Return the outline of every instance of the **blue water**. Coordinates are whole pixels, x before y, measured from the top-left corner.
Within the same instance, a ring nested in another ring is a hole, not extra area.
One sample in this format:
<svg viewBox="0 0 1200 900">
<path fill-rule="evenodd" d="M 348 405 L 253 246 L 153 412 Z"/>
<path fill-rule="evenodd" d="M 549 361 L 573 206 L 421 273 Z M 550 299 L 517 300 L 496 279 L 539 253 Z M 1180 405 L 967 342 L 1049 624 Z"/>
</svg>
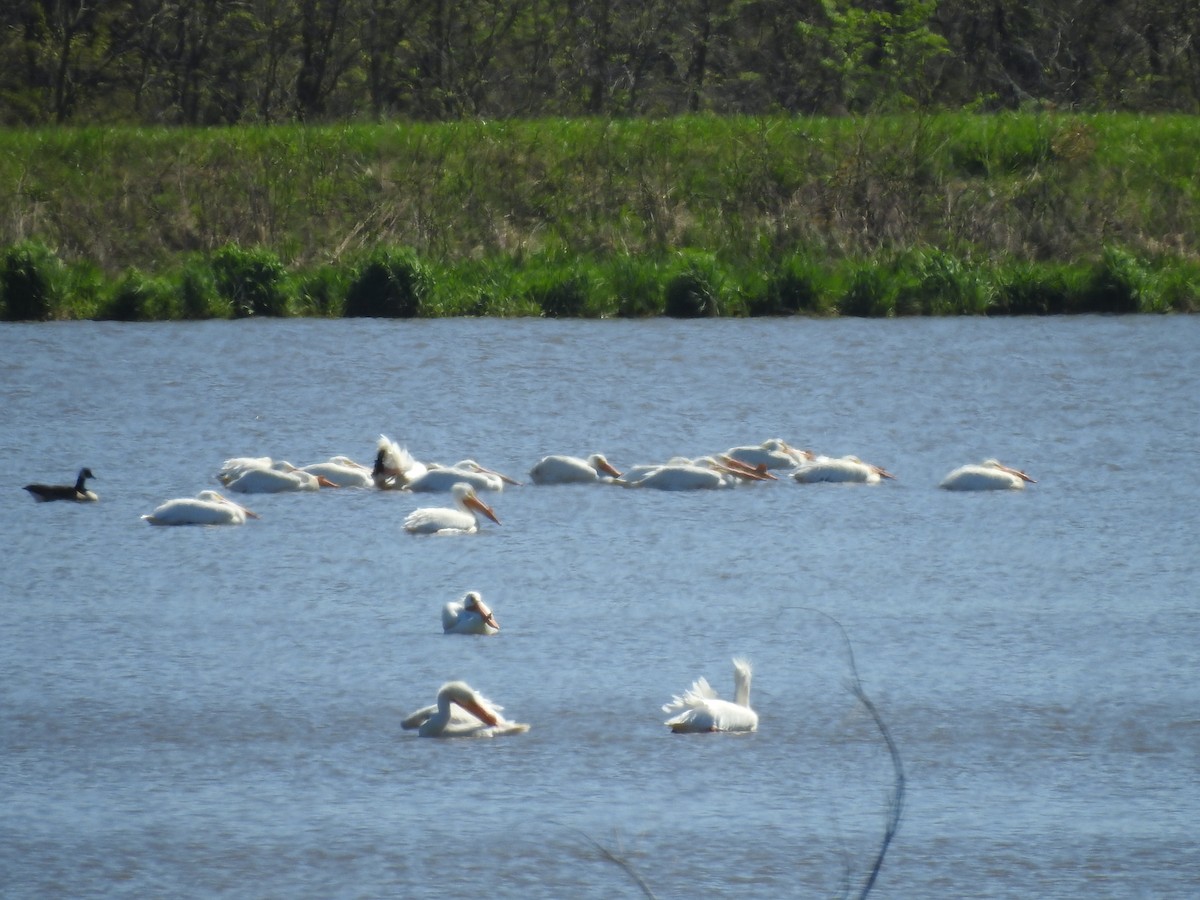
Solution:
<svg viewBox="0 0 1200 900">
<path fill-rule="evenodd" d="M 1187 897 L 1200 885 L 1200 614 L 1198 600 L 1200 318 L 1085 318 L 996 321 L 256 321 L 155 324 L 73 323 L 0 326 L 0 543 L 0 893 L 7 897 L 637 897 L 643 893 L 616 855 L 658 896 L 825 897 L 860 887 L 881 844 L 895 778 L 886 744 L 849 687 L 854 670 L 895 741 L 906 775 L 902 818 L 874 889 L 882 897 Z M 264 454 L 302 464 L 342 453 L 369 463 L 381 431 L 427 461 L 472 458 L 519 478 L 544 454 L 604 452 L 619 468 L 779 437 L 822 453 L 853 453 L 898 475 L 880 486 L 765 484 L 722 492 L 686 493 L 522 485 L 490 498 L 503 524 L 466 537 L 411 537 L 399 527 L 408 511 L 443 499 L 363 489 L 243 498 L 262 518 L 231 528 L 150 528 L 139 518 L 163 501 L 211 487 L 225 457 Z M 734 654 L 751 659 L 760 731 L 744 736 L 671 736 L 659 707 L 702 674 L 729 697 Z M 525 735 L 478 741 L 421 740 L 398 723 L 453 677 L 468 681 L 532 729 Z M 952 494 L 935 487 L 949 469 L 994 455 L 1039 480 L 1022 493 Z M 471 588 L 482 592 L 503 628 L 491 639 L 441 635 L 440 606 Z M 20 487 L 30 481 L 68 482 L 83 464 L 94 469 L 97 505 L 35 504 Z"/>
</svg>

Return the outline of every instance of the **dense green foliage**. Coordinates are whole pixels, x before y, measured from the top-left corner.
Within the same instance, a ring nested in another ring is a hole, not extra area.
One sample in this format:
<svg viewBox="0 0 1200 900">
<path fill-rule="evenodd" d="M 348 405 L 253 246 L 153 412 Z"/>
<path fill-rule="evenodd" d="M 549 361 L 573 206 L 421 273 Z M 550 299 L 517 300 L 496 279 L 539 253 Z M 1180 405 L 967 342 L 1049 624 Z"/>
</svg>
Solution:
<svg viewBox="0 0 1200 900">
<path fill-rule="evenodd" d="M 142 319 L 298 315 L 432 316 L 445 315 L 645 316 L 1038 314 L 1196 309 L 1200 258 L 1200 183 L 1195 166 L 1200 120 L 1185 116 L 1071 116 L 1040 112 L 816 119 L 696 116 L 661 120 L 558 119 L 375 126 L 297 126 L 196 129 L 71 128 L 0 131 L 0 194 L 9 200 L 0 224 L 0 315 L 9 319 L 85 318 Z"/>
<path fill-rule="evenodd" d="M 690 113 L 823 115 L 919 108 L 996 110 L 1048 106 L 1077 111 L 1200 111 L 1200 1 L 1189 0 L 868 0 L 426 0 L 5 0 L 0 12 L 0 124 L 163 124 L 208 125 L 569 116 L 671 116 Z"/>
</svg>

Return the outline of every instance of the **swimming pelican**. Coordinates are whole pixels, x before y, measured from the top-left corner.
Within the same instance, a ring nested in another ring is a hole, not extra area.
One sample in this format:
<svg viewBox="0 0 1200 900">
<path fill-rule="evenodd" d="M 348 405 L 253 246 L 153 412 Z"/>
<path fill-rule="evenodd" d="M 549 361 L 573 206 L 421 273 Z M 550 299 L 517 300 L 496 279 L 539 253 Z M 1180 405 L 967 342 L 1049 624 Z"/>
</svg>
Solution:
<svg viewBox="0 0 1200 900">
<path fill-rule="evenodd" d="M 500 628 L 490 608 L 483 602 L 480 592 L 470 591 L 457 601 L 447 602 L 442 612 L 443 631 L 447 634 L 472 634 L 489 635 L 496 634 Z"/>
<path fill-rule="evenodd" d="M 438 691 L 436 705 L 424 707 L 406 717 L 401 723 L 402 728 L 418 730 L 418 734 L 423 737 L 490 737 L 522 733 L 529 730 L 529 725 L 507 721 L 499 714 L 503 708 L 492 703 L 464 682 L 453 681 L 445 684 Z"/>
<path fill-rule="evenodd" d="M 260 518 L 257 514 L 237 504 L 215 491 L 207 490 L 201 492 L 194 498 L 181 498 L 168 501 L 157 508 L 150 514 L 141 517 L 151 525 L 202 525 L 243 524 L 247 518 Z"/>
<path fill-rule="evenodd" d="M 315 491 L 322 487 L 338 487 L 335 483 L 324 476 L 293 468 L 290 472 L 282 468 L 266 468 L 250 467 L 235 471 L 224 483 L 228 490 L 241 493 L 272 493 L 306 491 Z"/>
<path fill-rule="evenodd" d="M 758 714 L 748 706 L 752 672 L 749 662 L 735 657 L 733 661 L 735 676 L 735 694 L 733 702 L 720 699 L 704 677 L 699 678 L 683 696 L 676 695 L 672 701 L 662 707 L 664 713 L 678 713 L 664 723 L 675 733 L 736 732 L 751 732 L 757 730 Z"/>
<path fill-rule="evenodd" d="M 404 529 L 412 534 L 457 533 L 473 533 L 478 531 L 479 523 L 478 515 L 482 514 L 497 524 L 501 524 L 492 508 L 479 499 L 474 490 L 469 484 L 459 482 L 453 486 L 452 491 L 456 508 L 430 507 L 417 509 L 410 513 L 404 523 Z"/>
<path fill-rule="evenodd" d="M 948 490 L 986 490 L 1023 489 L 1026 483 L 1036 483 L 1036 481 L 1024 472 L 1004 465 L 995 459 L 989 459 L 979 464 L 965 465 L 950 472 L 942 481 L 939 486 Z"/>
<path fill-rule="evenodd" d="M 536 484 L 592 483 L 621 477 L 621 473 L 611 465 L 602 453 L 593 453 L 585 459 L 566 455 L 554 455 L 546 456 L 536 463 L 530 471 L 530 478 Z"/>
<path fill-rule="evenodd" d="M 791 475 L 799 483 L 817 483 L 821 482 L 874 484 L 880 482 L 881 478 L 894 479 L 893 475 L 880 467 L 866 463 L 857 457 L 851 455 L 838 458 L 828 457 L 818 457 L 802 464 Z"/>
<path fill-rule="evenodd" d="M 344 487 L 373 487 L 372 469 L 345 456 L 334 456 L 324 462 L 310 464 L 301 467 L 301 471 L 325 478 L 335 486 Z"/>
<path fill-rule="evenodd" d="M 811 454 L 807 451 L 791 447 L 785 440 L 774 438 L 755 446 L 741 446 L 730 448 L 722 454 L 755 467 L 765 465 L 768 469 L 781 468 L 792 469 L 810 458 Z"/>
<path fill-rule="evenodd" d="M 660 466 L 636 467 L 615 482 L 630 487 L 640 487 L 671 491 L 715 489 L 732 487 L 750 480 L 761 480 L 765 477 L 742 468 L 731 467 L 711 457 L 702 457 L 694 460 L 682 457 L 675 457 Z"/>
<path fill-rule="evenodd" d="M 25 485 L 24 489 L 30 493 L 37 502 L 48 502 L 60 500 L 65 500 L 81 502 L 89 502 L 98 500 L 98 495 L 85 487 L 85 480 L 95 477 L 90 468 L 85 467 L 80 469 L 74 485 L 51 485 L 36 483 Z"/>
<path fill-rule="evenodd" d="M 408 481 L 406 488 L 413 492 L 439 492 L 450 491 L 454 484 L 461 482 L 469 484 L 477 490 L 502 491 L 505 484 L 520 485 L 517 481 L 483 466 L 473 460 L 467 459 L 449 466 L 434 463 L 429 465 L 426 472 Z"/>
<path fill-rule="evenodd" d="M 388 490 L 401 490 L 407 488 L 411 482 L 421 477 L 427 470 L 426 465 L 415 459 L 406 448 L 400 446 L 385 435 L 380 435 L 377 445 L 377 451 L 372 472 L 373 481 L 378 488 Z"/>
</svg>

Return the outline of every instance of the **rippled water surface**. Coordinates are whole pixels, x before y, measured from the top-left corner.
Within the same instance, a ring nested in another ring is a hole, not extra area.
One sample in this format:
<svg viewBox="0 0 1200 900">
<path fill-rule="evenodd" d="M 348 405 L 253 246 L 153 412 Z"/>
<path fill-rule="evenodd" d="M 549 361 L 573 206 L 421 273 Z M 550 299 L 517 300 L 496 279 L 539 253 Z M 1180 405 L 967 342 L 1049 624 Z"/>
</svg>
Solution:
<svg viewBox="0 0 1200 900">
<path fill-rule="evenodd" d="M 253 321 L 139 325 L 77 323 L 0 326 L 0 541 L 0 892 L 7 896 L 640 897 L 620 858 L 658 896 L 829 897 L 861 885 L 880 846 L 895 778 L 886 744 L 853 693 L 844 626 L 862 686 L 893 736 L 906 774 L 903 814 L 874 890 L 883 897 L 1194 896 L 1200 864 L 1200 613 L 1198 607 L 1200 317 L 1014 320 L 614 322 L 493 321 Z M 417 538 L 400 530 L 407 511 L 443 498 L 359 490 L 246 498 L 262 519 L 234 528 L 150 528 L 139 518 L 164 500 L 208 488 L 225 457 L 263 454 L 304 464 L 342 453 L 369 463 L 381 431 L 427 460 L 475 459 L 520 478 L 542 454 L 604 451 L 619 468 L 779 437 L 830 454 L 854 453 L 898 475 L 880 486 L 799 485 L 787 480 L 722 492 L 666 493 L 606 487 L 514 487 L 491 499 L 503 524 L 473 536 Z M 748 736 L 670 736 L 659 707 L 701 674 L 729 696 L 733 654 L 752 660 L 760 731 Z M 420 740 L 398 723 L 452 677 L 468 680 L 532 730 L 497 740 Z M 935 487 L 951 467 L 994 455 L 1039 480 L 1017 494 L 951 494 Z M 469 589 L 481 590 L 503 627 L 494 638 L 443 637 L 439 607 Z M 35 504 L 20 488 L 28 481 L 68 481 L 83 464 L 94 469 L 97 505 Z"/>
</svg>

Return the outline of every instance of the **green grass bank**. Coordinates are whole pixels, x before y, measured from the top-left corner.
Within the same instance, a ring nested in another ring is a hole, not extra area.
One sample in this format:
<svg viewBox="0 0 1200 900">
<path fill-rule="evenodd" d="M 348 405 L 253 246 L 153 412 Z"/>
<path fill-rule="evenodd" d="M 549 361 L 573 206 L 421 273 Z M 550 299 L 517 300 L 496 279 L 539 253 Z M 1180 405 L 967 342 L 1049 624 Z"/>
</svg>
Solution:
<svg viewBox="0 0 1200 900">
<path fill-rule="evenodd" d="M 950 114 L 844 119 L 694 117 L 663 120 L 554 120 L 216 129 L 87 128 L 0 131 L 0 188 L 6 201 L 0 234 L 0 316 L 7 320 L 89 318 L 130 320 L 285 315 L 494 316 L 918 315 L 1192 311 L 1200 307 L 1200 119 L 1186 116 L 1036 114 Z"/>
</svg>

